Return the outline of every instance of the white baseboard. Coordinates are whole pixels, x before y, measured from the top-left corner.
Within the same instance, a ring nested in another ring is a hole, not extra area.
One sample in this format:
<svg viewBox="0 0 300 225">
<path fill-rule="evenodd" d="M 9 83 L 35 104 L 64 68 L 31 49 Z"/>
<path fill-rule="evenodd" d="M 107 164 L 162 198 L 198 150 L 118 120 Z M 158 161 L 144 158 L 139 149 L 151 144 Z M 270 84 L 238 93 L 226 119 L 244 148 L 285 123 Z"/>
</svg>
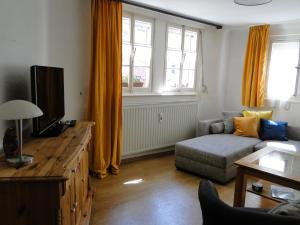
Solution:
<svg viewBox="0 0 300 225">
<path fill-rule="evenodd" d="M 122 156 L 122 160 L 127 159 L 139 157 L 155 154 L 160 153 L 166 152 L 173 151 L 175 150 L 175 146 L 173 144 L 172 146 L 164 147 L 165 148 L 154 149 L 138 153 L 129 154 Z"/>
</svg>

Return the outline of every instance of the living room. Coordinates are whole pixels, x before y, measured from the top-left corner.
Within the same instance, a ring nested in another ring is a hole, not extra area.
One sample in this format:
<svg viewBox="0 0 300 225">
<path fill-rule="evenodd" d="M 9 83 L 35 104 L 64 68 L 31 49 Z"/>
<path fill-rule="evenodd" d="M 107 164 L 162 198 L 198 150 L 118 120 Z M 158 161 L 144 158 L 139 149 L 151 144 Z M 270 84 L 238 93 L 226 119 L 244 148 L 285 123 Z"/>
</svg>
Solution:
<svg viewBox="0 0 300 225">
<path fill-rule="evenodd" d="M 300 175 L 299 170 L 300 134 L 299 109 L 300 2 L 296 0 L 256 0 L 188 1 L 124 0 L 0 0 L 0 198 L 3 205 L 0 224 L 64 224 L 118 225 L 127 224 L 217 224 L 222 223 L 245 224 L 299 224 Z M 271 196 L 276 188 L 287 192 L 285 199 Z M 52 75 L 61 78 L 49 84 Z M 213 199 L 215 187 L 220 197 Z M 247 212 L 249 206 L 260 212 Z"/>
</svg>

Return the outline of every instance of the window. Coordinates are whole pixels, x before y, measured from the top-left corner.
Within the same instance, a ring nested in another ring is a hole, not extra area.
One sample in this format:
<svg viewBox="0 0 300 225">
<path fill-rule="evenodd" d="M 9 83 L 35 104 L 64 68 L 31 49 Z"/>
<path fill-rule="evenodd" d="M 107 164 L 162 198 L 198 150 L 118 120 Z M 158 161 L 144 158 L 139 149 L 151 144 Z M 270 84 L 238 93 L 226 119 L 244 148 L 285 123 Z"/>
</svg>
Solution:
<svg viewBox="0 0 300 225">
<path fill-rule="evenodd" d="M 152 44 L 152 21 L 146 19 L 142 19 L 132 16 L 128 16 L 124 15 L 122 19 L 122 85 L 124 89 L 131 91 L 135 89 L 145 90 L 150 89 L 151 73 Z"/>
<path fill-rule="evenodd" d="M 166 61 L 165 82 L 165 86 L 166 90 L 192 89 L 196 88 L 195 87 L 195 83 L 196 65 L 197 59 L 198 37 L 198 31 L 184 27 L 168 26 L 167 31 L 167 42 Z"/>
<path fill-rule="evenodd" d="M 271 51 L 269 67 L 268 76 L 267 97 L 271 99 L 286 100 L 293 96 L 298 96 L 300 94 L 298 85 L 299 73 L 299 63 L 300 45 L 300 41 L 275 41 L 271 43 Z"/>
</svg>

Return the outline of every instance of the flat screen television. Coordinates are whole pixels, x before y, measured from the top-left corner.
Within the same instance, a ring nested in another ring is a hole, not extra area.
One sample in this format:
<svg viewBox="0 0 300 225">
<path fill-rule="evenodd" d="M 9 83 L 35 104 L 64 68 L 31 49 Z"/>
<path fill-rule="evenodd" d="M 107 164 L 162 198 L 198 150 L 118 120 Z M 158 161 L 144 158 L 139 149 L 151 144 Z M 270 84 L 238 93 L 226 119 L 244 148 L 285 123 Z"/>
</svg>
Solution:
<svg viewBox="0 0 300 225">
<path fill-rule="evenodd" d="M 33 65 L 35 66 L 31 66 L 31 78 L 32 102 L 38 106 L 43 112 L 43 116 L 33 119 L 33 136 L 44 136 L 45 133 L 59 122 L 63 118 L 65 114 L 64 97 L 64 69 L 55 67 L 41 66 Z"/>
</svg>

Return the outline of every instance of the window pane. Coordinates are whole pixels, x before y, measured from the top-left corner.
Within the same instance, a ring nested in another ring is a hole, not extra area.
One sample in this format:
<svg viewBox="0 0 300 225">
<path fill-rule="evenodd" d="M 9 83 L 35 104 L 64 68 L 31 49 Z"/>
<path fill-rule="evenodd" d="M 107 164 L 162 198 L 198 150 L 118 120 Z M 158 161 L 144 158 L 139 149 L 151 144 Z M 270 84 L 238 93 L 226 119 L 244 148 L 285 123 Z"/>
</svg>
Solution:
<svg viewBox="0 0 300 225">
<path fill-rule="evenodd" d="M 193 31 L 186 30 L 185 33 L 184 46 L 184 50 L 189 51 L 195 51 L 196 53 L 197 47 L 197 32 Z"/>
<path fill-rule="evenodd" d="M 135 40 L 134 38 L 135 42 L 136 43 L 148 45 L 151 45 L 151 24 L 152 23 L 138 20 L 135 20 Z"/>
<path fill-rule="evenodd" d="M 124 44 L 123 42 L 122 47 L 122 64 L 125 65 L 130 65 L 130 61 L 131 49 L 131 45 L 127 44 Z"/>
<path fill-rule="evenodd" d="M 122 66 L 122 87 L 128 87 L 129 81 L 129 66 Z"/>
<path fill-rule="evenodd" d="M 293 95 L 295 90 L 295 86 L 297 74 L 296 66 L 298 65 L 299 49 L 299 42 L 276 42 L 272 44 L 272 48 L 270 64 L 269 68 L 268 89 L 268 97 L 278 99 L 283 99 L 281 100 L 287 99 Z"/>
<path fill-rule="evenodd" d="M 167 68 L 170 69 L 174 68 L 179 69 L 180 67 L 180 65 L 182 57 L 181 51 L 173 50 L 168 50 L 167 53 Z"/>
<path fill-rule="evenodd" d="M 182 29 L 173 27 L 168 27 L 168 48 L 179 49 L 181 49 L 181 43 L 182 33 Z"/>
<path fill-rule="evenodd" d="M 195 69 L 196 57 L 196 53 L 185 53 L 184 58 L 183 69 L 190 69 L 194 70 Z"/>
<path fill-rule="evenodd" d="M 141 88 L 145 88 L 149 87 L 150 73 L 150 68 L 148 67 L 134 67 L 133 70 L 133 87 Z"/>
<path fill-rule="evenodd" d="M 166 88 L 169 89 L 177 88 L 179 87 L 179 83 L 180 69 L 167 69 L 166 72 Z"/>
<path fill-rule="evenodd" d="M 131 37 L 130 33 L 131 35 L 130 29 L 131 25 L 130 24 L 131 20 L 130 22 L 130 18 L 124 17 L 122 19 L 122 41 L 125 42 L 130 42 L 130 35 Z"/>
<path fill-rule="evenodd" d="M 194 88 L 195 72 L 195 70 L 183 70 L 182 77 L 182 88 Z"/>
<path fill-rule="evenodd" d="M 135 66 L 150 66 L 151 60 L 151 49 L 150 47 L 146 47 L 136 46 L 135 48 L 134 65 Z"/>
</svg>

